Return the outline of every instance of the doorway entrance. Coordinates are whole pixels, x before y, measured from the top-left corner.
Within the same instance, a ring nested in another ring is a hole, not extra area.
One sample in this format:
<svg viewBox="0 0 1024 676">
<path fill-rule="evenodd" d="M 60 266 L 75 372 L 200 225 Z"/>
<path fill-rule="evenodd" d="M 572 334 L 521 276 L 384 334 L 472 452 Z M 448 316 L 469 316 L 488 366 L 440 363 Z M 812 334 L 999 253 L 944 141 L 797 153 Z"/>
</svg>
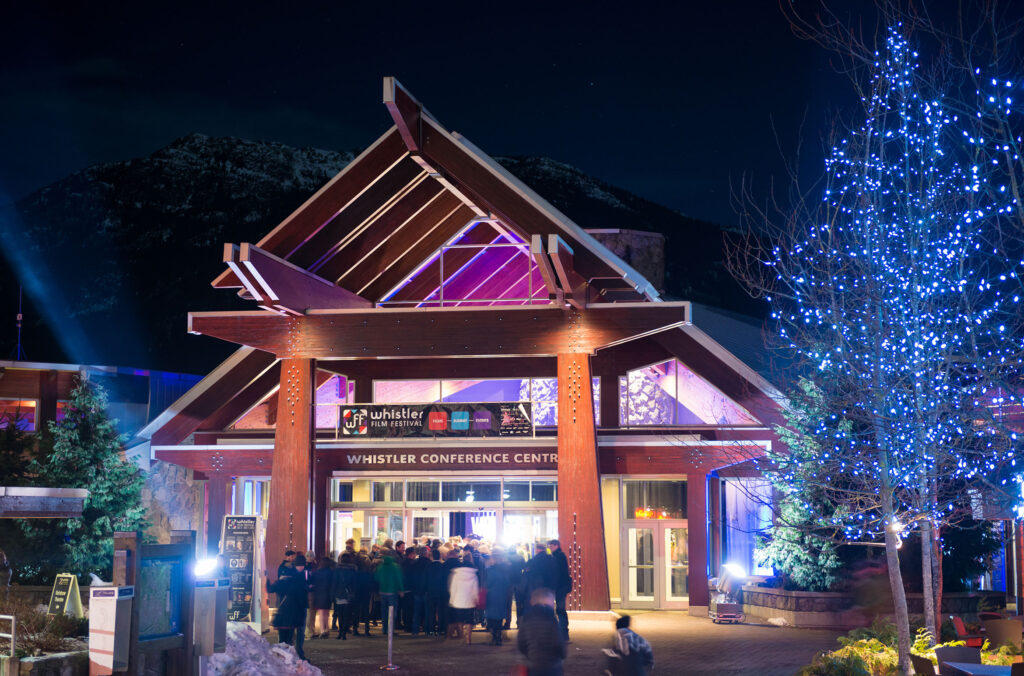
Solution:
<svg viewBox="0 0 1024 676">
<path fill-rule="evenodd" d="M 688 607 L 688 528 L 686 519 L 667 520 L 623 520 L 622 543 L 626 554 L 622 559 L 621 578 L 622 608 L 684 609 Z"/>
</svg>

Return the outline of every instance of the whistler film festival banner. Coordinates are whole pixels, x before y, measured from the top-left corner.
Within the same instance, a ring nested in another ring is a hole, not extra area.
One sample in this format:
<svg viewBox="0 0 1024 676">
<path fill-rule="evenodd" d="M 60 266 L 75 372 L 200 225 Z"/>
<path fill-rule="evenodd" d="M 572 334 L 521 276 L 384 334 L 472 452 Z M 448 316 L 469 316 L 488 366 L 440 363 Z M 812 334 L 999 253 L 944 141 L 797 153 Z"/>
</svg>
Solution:
<svg viewBox="0 0 1024 676">
<path fill-rule="evenodd" d="M 481 437 L 504 436 L 520 437 L 533 435 L 531 403 L 527 402 L 497 403 L 454 403 L 398 405 L 394 404 L 370 404 L 341 408 L 340 427 L 342 436 L 385 437 Z"/>
</svg>

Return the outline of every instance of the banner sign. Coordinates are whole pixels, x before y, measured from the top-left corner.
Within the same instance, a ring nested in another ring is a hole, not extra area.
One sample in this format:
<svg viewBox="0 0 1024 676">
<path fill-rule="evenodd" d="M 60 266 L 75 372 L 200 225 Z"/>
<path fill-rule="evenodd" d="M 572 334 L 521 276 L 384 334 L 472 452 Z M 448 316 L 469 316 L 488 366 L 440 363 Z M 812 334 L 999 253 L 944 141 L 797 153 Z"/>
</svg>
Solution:
<svg viewBox="0 0 1024 676">
<path fill-rule="evenodd" d="M 486 470 L 557 470 L 557 452 L 555 448 L 436 449 L 389 449 L 333 449 L 329 452 L 334 458 L 332 466 L 342 470 L 442 470 L 463 469 Z"/>
<path fill-rule="evenodd" d="M 257 546 L 258 516 L 225 516 L 222 544 L 223 554 L 226 560 L 230 582 L 228 597 L 228 621 L 247 622 L 251 621 L 255 584 Z"/>
<path fill-rule="evenodd" d="M 533 436 L 531 402 L 513 402 L 509 403 L 451 403 L 429 404 L 369 404 L 341 407 L 340 430 L 342 436 L 395 438 L 400 437 L 466 437 Z"/>
</svg>

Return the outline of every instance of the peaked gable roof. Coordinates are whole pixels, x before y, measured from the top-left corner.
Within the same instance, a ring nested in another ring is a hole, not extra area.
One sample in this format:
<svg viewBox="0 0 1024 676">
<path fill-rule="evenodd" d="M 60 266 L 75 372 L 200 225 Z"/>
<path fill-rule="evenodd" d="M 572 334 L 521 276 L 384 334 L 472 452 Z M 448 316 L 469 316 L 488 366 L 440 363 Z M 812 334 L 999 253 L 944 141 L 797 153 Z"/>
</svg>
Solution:
<svg viewBox="0 0 1024 676">
<path fill-rule="evenodd" d="M 650 282 L 466 139 L 444 128 L 392 78 L 385 78 L 385 102 L 397 123 L 296 210 L 256 244 L 256 248 L 364 299 L 370 305 L 389 296 L 445 244 L 454 241 L 471 225 L 479 223 L 492 240 L 504 233 L 528 244 L 533 236 L 558 236 L 574 257 L 574 268 L 586 281 L 601 280 L 594 287 L 602 292 L 629 291 L 635 300 L 658 300 L 658 294 Z M 260 283 L 251 281 L 226 253 L 225 260 L 231 268 L 212 281 L 216 288 L 239 288 L 242 296 L 260 300 Z"/>
</svg>

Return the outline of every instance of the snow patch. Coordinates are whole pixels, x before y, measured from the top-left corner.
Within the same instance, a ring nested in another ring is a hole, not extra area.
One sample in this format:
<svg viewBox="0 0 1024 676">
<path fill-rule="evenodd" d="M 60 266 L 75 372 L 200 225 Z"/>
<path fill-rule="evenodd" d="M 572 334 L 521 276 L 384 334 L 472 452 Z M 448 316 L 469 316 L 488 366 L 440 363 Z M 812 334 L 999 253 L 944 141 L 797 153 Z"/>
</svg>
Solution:
<svg viewBox="0 0 1024 676">
<path fill-rule="evenodd" d="M 324 676 L 320 669 L 299 658 L 292 646 L 284 644 L 272 645 L 247 624 L 230 621 L 227 625 L 226 652 L 210 656 L 208 663 L 210 676 L 279 676 L 285 674 L 292 676 Z"/>
</svg>

